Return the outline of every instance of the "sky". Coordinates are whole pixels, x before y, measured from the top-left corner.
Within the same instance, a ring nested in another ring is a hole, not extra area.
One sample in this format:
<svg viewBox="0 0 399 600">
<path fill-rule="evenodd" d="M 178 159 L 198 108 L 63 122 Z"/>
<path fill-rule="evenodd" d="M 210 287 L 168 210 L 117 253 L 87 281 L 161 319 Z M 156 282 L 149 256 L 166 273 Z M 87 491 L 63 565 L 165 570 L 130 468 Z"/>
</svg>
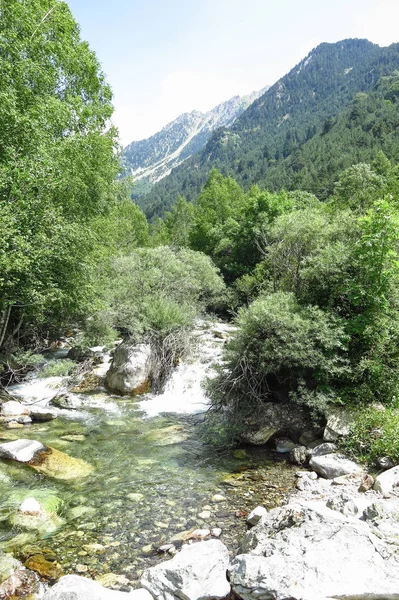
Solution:
<svg viewBox="0 0 399 600">
<path fill-rule="evenodd" d="M 235 95 L 243 95 L 273 84 L 293 67 L 321 42 L 334 42 L 348 38 L 365 38 L 384 47 L 399 40 L 399 0 L 150 0 L 66 0 L 81 28 L 81 34 L 95 52 L 113 90 L 115 111 L 113 120 L 119 131 L 122 144 L 149 137 L 182 113 L 194 110 L 206 111 Z"/>
</svg>

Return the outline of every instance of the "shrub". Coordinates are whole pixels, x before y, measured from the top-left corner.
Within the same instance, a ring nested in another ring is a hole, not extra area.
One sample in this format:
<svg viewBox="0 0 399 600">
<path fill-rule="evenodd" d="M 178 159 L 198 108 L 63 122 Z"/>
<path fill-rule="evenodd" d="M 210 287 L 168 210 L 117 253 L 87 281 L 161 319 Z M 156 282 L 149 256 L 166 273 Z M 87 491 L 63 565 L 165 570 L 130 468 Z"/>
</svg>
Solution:
<svg viewBox="0 0 399 600">
<path fill-rule="evenodd" d="M 370 406 L 356 412 L 356 419 L 354 425 L 352 426 L 350 436 L 342 441 L 342 446 L 345 451 L 358 458 L 362 459 L 370 464 L 375 465 L 378 458 L 386 456 L 392 460 L 395 464 L 399 464 L 399 404 L 396 400 L 390 406 L 384 409 L 382 406 Z"/>
<path fill-rule="evenodd" d="M 292 399 L 306 404 L 308 399 L 313 408 L 317 408 L 317 398 L 324 403 L 326 398 L 332 399 L 332 387 L 347 371 L 346 348 L 346 338 L 341 320 L 324 312 L 317 307 L 311 306 L 303 307 L 298 304 L 293 294 L 280 292 L 262 297 L 252 303 L 248 309 L 241 309 L 237 319 L 238 331 L 227 346 L 224 357 L 224 362 L 217 377 L 209 382 L 210 395 L 215 406 L 231 408 L 236 416 L 250 413 L 257 409 L 263 402 L 280 400 L 287 401 Z"/>
<path fill-rule="evenodd" d="M 69 359 L 60 359 L 58 360 L 51 360 L 40 370 L 39 375 L 41 378 L 54 377 L 64 377 L 70 375 L 75 367 L 75 362 Z"/>
</svg>

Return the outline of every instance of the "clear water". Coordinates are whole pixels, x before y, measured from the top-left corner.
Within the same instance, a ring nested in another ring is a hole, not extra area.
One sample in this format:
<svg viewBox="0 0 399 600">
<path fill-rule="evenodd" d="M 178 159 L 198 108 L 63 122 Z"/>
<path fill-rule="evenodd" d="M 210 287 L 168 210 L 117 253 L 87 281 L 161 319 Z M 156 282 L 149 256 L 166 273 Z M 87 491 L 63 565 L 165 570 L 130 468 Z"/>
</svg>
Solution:
<svg viewBox="0 0 399 600">
<path fill-rule="evenodd" d="M 196 363 L 181 371 L 174 384 L 169 386 L 163 399 L 169 402 L 160 406 L 161 398 L 150 397 L 141 402 L 109 395 L 103 392 L 85 397 L 87 406 L 78 411 L 62 411 L 57 419 L 48 423 L 37 423 L 21 430 L 0 432 L 3 441 L 22 437 L 35 439 L 75 457 L 84 459 L 94 467 L 93 473 L 85 479 L 63 482 L 40 475 L 27 466 L 7 461 L 0 461 L 0 548 L 13 551 L 17 556 L 26 543 L 53 550 L 64 572 L 83 572 L 92 577 L 111 572 L 125 575 L 136 586 L 142 570 L 163 559 L 156 552 L 160 545 L 174 541 L 178 547 L 183 533 L 198 528 L 221 527 L 221 538 L 232 553 L 237 551 L 240 538 L 245 530 L 245 514 L 259 503 L 268 506 L 277 505 L 293 485 L 294 469 L 264 449 L 248 448 L 237 457 L 233 451 L 220 455 L 201 441 L 198 423 L 203 417 L 197 413 L 205 400 L 197 386 L 203 373 Z M 47 496 L 55 496 L 62 501 L 58 511 L 64 522 L 56 532 L 39 537 L 34 533 L 27 533 L 10 526 L 8 519 L 23 499 L 34 496 L 40 501 Z M 83 546 L 100 543 L 104 548 L 100 554 Z M 226 501 L 217 503 L 211 499 L 216 494 L 224 494 Z M 159 414 L 166 407 L 177 412 Z"/>
</svg>

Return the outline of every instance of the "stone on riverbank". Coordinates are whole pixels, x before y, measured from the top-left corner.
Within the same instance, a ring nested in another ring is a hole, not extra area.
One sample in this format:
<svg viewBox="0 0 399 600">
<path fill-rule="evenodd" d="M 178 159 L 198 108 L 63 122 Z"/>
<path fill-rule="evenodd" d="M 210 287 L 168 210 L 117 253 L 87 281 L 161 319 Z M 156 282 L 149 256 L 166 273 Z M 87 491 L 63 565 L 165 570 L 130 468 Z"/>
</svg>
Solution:
<svg viewBox="0 0 399 600">
<path fill-rule="evenodd" d="M 356 463 L 348 459 L 344 455 L 334 453 L 325 455 L 312 457 L 309 463 L 310 468 L 326 479 L 333 479 L 342 475 L 357 474 L 362 474 L 362 469 Z"/>
<path fill-rule="evenodd" d="M 264 516 L 267 514 L 267 509 L 262 506 L 257 506 L 256 508 L 251 511 L 247 517 L 246 522 L 249 527 L 252 527 L 256 525 L 262 518 Z"/>
<path fill-rule="evenodd" d="M 246 421 L 246 429 L 240 436 L 242 441 L 254 445 L 265 445 L 270 439 L 279 434 L 286 435 L 288 431 L 297 432 L 299 438 L 300 432 L 310 428 L 310 418 L 308 412 L 300 407 L 296 407 L 294 412 L 292 409 L 292 405 L 288 403 L 270 403 L 263 404 L 261 411 L 261 415 L 257 414 L 255 419 Z"/>
<path fill-rule="evenodd" d="M 230 593 L 230 586 L 226 577 L 226 571 L 229 560 L 228 549 L 218 540 L 212 540 L 205 542 L 201 542 L 183 546 L 181 552 L 171 559 L 146 570 L 141 579 L 141 585 L 155 597 L 164 600 L 175 600 L 182 597 L 186 600 L 206 600 L 223 598 Z"/>
<path fill-rule="evenodd" d="M 50 408 L 46 408 L 34 406 L 30 407 L 30 416 L 33 421 L 41 422 L 45 422 L 53 420 L 57 418 L 56 412 Z"/>
<path fill-rule="evenodd" d="M 335 406 L 328 408 L 327 415 L 327 423 L 324 432 L 324 441 L 329 442 L 334 442 L 341 437 L 349 435 L 351 427 L 355 420 L 353 414 L 346 408 Z"/>
<path fill-rule="evenodd" d="M 399 598 L 399 573 L 396 560 L 389 540 L 385 543 L 382 535 L 376 536 L 366 523 L 332 510 L 317 503 L 305 502 L 274 509 L 246 534 L 243 544 L 243 553 L 233 560 L 228 571 L 233 590 L 243 600 L 256 600 L 260 598 L 300 600 L 319 600 L 323 598 Z"/>
<path fill-rule="evenodd" d="M 111 590 L 104 587 L 99 583 L 87 578 L 75 575 L 68 575 L 63 577 L 44 595 L 43 600 L 135 600 L 153 600 L 151 595 L 145 589 L 135 590 L 129 593 Z"/>
<path fill-rule="evenodd" d="M 1 415 L 4 417 L 13 417 L 15 416 L 30 415 L 30 408 L 18 402 L 13 400 L 9 400 L 11 401 L 4 402 L 1 407 Z"/>
<path fill-rule="evenodd" d="M 82 403 L 80 399 L 73 395 L 68 393 L 59 393 L 51 399 L 49 404 L 58 408 L 62 409 L 75 410 L 81 407 Z"/>
<path fill-rule="evenodd" d="M 106 375 L 105 384 L 108 390 L 115 393 L 123 395 L 137 395 L 149 391 L 150 357 L 151 350 L 149 345 L 144 344 L 140 344 L 133 346 L 127 343 L 123 343 L 116 347 L 111 366 Z"/>
</svg>

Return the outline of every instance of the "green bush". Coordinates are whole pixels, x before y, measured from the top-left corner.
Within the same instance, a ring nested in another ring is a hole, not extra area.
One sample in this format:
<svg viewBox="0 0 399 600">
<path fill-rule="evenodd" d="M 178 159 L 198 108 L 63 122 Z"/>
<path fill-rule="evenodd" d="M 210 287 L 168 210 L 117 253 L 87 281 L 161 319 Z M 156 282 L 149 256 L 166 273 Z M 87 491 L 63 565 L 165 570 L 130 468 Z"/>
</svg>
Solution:
<svg viewBox="0 0 399 600">
<path fill-rule="evenodd" d="M 75 362 L 69 359 L 61 359 L 57 360 L 51 360 L 40 370 L 39 374 L 40 378 L 55 377 L 65 377 L 71 374 L 76 365 L 75 366 Z"/>
<path fill-rule="evenodd" d="M 227 346 L 224 357 L 224 362 L 217 377 L 208 383 L 214 406 L 230 408 L 236 416 L 251 413 L 264 402 L 293 400 L 310 405 L 321 410 L 326 401 L 333 398 L 333 387 L 347 372 L 346 344 L 347 340 L 342 321 L 314 306 L 300 307 L 293 294 L 280 292 L 259 298 L 246 309 L 241 309 L 236 320 L 238 330 Z"/>
<path fill-rule="evenodd" d="M 354 424 L 351 429 L 350 436 L 344 439 L 342 443 L 343 449 L 350 454 L 365 461 L 374 466 L 378 458 L 383 457 L 389 457 L 395 464 L 399 464 L 399 404 L 396 400 L 392 405 L 386 408 L 379 406 L 371 406 L 356 412 L 356 419 Z"/>
</svg>

